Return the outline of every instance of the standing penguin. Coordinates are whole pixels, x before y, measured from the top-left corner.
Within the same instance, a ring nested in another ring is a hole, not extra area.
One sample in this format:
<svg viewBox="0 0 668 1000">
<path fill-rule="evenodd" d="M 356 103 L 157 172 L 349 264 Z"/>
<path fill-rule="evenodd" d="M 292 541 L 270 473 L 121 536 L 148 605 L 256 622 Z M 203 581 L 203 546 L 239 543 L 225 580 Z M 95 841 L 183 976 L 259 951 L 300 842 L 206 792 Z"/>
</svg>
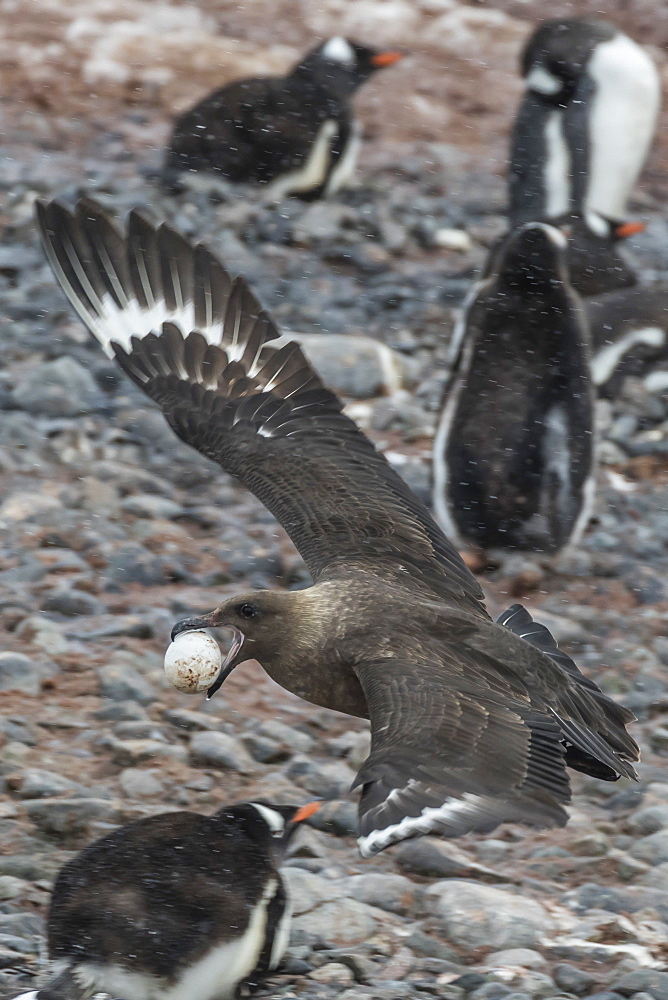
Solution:
<svg viewBox="0 0 668 1000">
<path fill-rule="evenodd" d="M 552 220 L 571 213 L 579 214 L 596 234 L 607 235 L 606 224 L 623 222 L 628 198 L 644 163 L 654 132 L 660 104 L 660 80 L 654 63 L 640 46 L 605 20 L 585 17 L 547 21 L 532 34 L 521 56 L 521 68 L 527 87 L 514 127 L 511 144 L 510 191 L 510 215 L 514 224 L 539 220 Z"/>
<path fill-rule="evenodd" d="M 554 552 L 578 538 L 586 524 L 594 488 L 594 398 L 589 372 L 588 331 L 581 301 L 569 283 L 566 262 L 566 239 L 557 229 L 541 223 L 531 223 L 514 231 L 492 253 L 483 279 L 475 286 L 453 339 L 453 369 L 443 397 L 443 408 L 434 444 L 434 508 L 442 527 L 452 536 L 484 548 L 525 549 Z"/>
<path fill-rule="evenodd" d="M 56 879 L 48 920 L 48 954 L 54 965 L 52 977 L 41 989 L 21 995 L 17 1000 L 84 1000 L 100 992 L 130 1000 L 232 1000 L 243 983 L 251 986 L 279 964 L 289 938 L 290 907 L 278 866 L 298 825 L 315 812 L 321 803 L 311 803 L 300 808 L 255 802 L 227 806 L 211 817 L 183 811 L 161 814 L 129 823 L 91 844 L 65 865 Z"/>
<path fill-rule="evenodd" d="M 211 171 L 231 181 L 270 185 L 271 196 L 278 198 L 292 194 L 311 200 L 334 192 L 348 182 L 354 171 L 359 148 L 359 130 L 353 118 L 351 99 L 358 87 L 380 68 L 390 66 L 403 57 L 399 51 L 382 51 L 336 36 L 315 47 L 284 77 L 251 78 L 235 81 L 209 95 L 177 119 L 165 156 L 162 178 L 166 187 L 177 187 L 184 172 Z"/>
</svg>

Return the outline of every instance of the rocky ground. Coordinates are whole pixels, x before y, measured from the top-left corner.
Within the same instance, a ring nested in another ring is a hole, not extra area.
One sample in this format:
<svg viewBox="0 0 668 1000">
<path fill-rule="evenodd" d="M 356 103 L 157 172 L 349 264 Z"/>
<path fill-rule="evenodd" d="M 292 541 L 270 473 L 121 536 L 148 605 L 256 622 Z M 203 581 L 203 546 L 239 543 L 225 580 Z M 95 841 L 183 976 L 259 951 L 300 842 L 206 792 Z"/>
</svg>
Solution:
<svg viewBox="0 0 668 1000">
<path fill-rule="evenodd" d="M 0 153 L 0 583 L 0 992 L 8 997 L 31 986 L 44 958 L 44 916 L 53 875 L 73 851 L 121 822 L 174 807 L 213 811 L 221 802 L 260 796 L 298 802 L 315 795 L 332 800 L 301 835 L 287 869 L 297 910 L 286 970 L 263 991 L 264 996 L 389 1000 L 420 996 L 469 1000 L 530 997 L 668 997 L 668 780 L 664 766 L 668 747 L 668 552 L 668 399 L 647 396 L 633 379 L 617 401 L 600 403 L 602 467 L 595 519 L 578 550 L 552 564 L 517 556 L 487 568 L 482 578 L 493 612 L 521 597 L 605 690 L 635 709 L 643 755 L 640 785 L 608 785 L 575 775 L 572 820 L 564 831 L 535 833 L 510 826 L 451 844 L 424 838 L 362 862 L 354 844 L 356 804 L 347 792 L 369 742 L 364 724 L 301 703 L 268 680 L 256 664 L 238 670 L 210 705 L 167 688 L 161 660 L 173 622 L 247 586 L 303 586 L 307 576 L 290 543 L 258 502 L 173 437 L 160 416 L 102 355 L 72 316 L 41 255 L 31 223 L 33 198 L 86 188 L 118 210 L 149 202 L 191 236 L 206 236 L 231 268 L 244 273 L 284 328 L 324 334 L 312 352 L 359 419 L 423 498 L 428 498 L 429 453 L 447 343 L 455 311 L 503 224 L 505 136 L 517 90 L 513 66 L 522 37 L 547 4 L 458 5 L 448 0 L 360 0 L 356 5 L 275 3 L 271 28 L 258 7 L 209 2 L 194 6 L 41 2 L 27 18 L 23 6 L 2 0 L 0 54 L 6 128 Z M 408 44 L 420 57 L 369 87 L 359 103 L 370 133 L 357 187 L 327 204 L 267 206 L 231 190 L 215 203 L 202 191 L 167 199 L 146 178 L 158 163 L 169 107 L 187 103 L 220 77 L 215 60 L 225 51 L 237 71 L 279 68 L 313 37 L 341 29 Z M 668 233 L 658 208 L 664 189 L 665 140 L 659 141 L 634 206 L 649 225 L 629 250 L 646 280 L 665 276 Z M 665 26 L 659 11 L 651 38 L 646 4 L 624 4 L 623 24 L 659 45 Z M 335 336 L 370 335 L 394 350 L 392 372 L 360 340 L 343 352 Z"/>
</svg>

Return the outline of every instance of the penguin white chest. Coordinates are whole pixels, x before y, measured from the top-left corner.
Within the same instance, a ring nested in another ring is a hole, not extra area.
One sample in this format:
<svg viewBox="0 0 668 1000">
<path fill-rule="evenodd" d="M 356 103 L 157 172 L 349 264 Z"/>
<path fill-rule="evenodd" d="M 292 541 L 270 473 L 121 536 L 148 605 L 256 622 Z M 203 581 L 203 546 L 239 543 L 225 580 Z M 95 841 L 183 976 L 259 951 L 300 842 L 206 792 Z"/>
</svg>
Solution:
<svg viewBox="0 0 668 1000">
<path fill-rule="evenodd" d="M 626 213 L 626 202 L 643 165 L 653 136 L 660 103 L 660 82 L 656 68 L 647 53 L 627 36 L 621 34 L 597 47 L 586 69 L 595 86 L 589 117 L 590 153 L 589 181 L 586 199 L 586 210 L 613 219 L 622 219 Z"/>
</svg>

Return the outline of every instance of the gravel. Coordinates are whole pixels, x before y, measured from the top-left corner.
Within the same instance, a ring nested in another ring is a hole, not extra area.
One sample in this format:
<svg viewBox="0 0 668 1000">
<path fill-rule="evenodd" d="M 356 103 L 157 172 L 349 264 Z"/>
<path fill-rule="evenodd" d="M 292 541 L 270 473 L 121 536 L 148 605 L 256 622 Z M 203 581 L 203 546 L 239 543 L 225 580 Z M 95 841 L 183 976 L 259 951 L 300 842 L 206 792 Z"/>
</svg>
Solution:
<svg viewBox="0 0 668 1000">
<path fill-rule="evenodd" d="M 148 201 L 192 236 L 205 238 L 244 274 L 285 331 L 297 336 L 324 377 L 421 496 L 429 500 L 430 451 L 455 313 L 504 225 L 502 183 L 490 163 L 505 163 L 505 130 L 517 87 L 510 70 L 528 26 L 515 18 L 552 14 L 547 3 L 476 5 L 393 0 L 390 19 L 377 0 L 360 0 L 344 12 L 314 9 L 280 21 L 276 41 L 298 48 L 312 36 L 342 31 L 407 45 L 416 52 L 393 105 L 404 116 L 395 122 L 376 103 L 385 86 L 360 97 L 366 123 L 386 137 L 366 144 L 358 186 L 325 203 L 266 205 L 231 189 L 217 202 L 201 191 L 176 197 L 160 194 L 145 177 L 166 134 L 167 104 L 128 95 L 110 79 L 100 86 L 92 122 L 90 81 L 75 111 L 68 88 L 77 85 L 76 58 L 59 76 L 59 98 L 31 105 L 61 48 L 94 29 L 98 0 L 91 0 L 90 23 L 82 35 L 67 10 L 29 26 L 16 54 L 33 52 L 26 80 L 6 80 L 5 94 L 24 94 L 25 108 L 8 98 L 0 173 L 4 223 L 0 241 L 0 599 L 2 719 L 0 723 L 0 996 L 32 990 L 42 962 L 48 886 L 72 852 L 119 823 L 171 807 L 207 812 L 240 798 L 299 803 L 320 795 L 327 800 L 298 839 L 285 869 L 296 908 L 286 971 L 261 990 L 258 997 L 359 1000 L 585 997 L 665 1000 L 668 939 L 668 786 L 664 780 L 668 740 L 668 595 L 668 489 L 665 478 L 668 394 L 648 397 L 640 377 L 627 378 L 617 394 L 599 404 L 602 469 L 592 524 L 576 551 L 554 561 L 514 556 L 480 574 L 493 613 L 521 598 L 608 694 L 632 707 L 641 720 L 632 729 L 644 752 L 639 785 L 607 784 L 574 775 L 572 818 L 565 830 L 532 831 L 506 825 L 486 837 L 414 840 L 366 862 L 356 852 L 356 795 L 348 791 L 369 747 L 367 724 L 300 703 L 246 663 L 210 703 L 168 689 L 160 665 L 173 623 L 250 587 L 304 587 L 309 576 L 266 510 L 228 477 L 178 442 L 157 411 L 82 332 L 44 262 L 31 222 L 32 200 L 81 185 L 121 212 Z M 667 279 L 668 231 L 660 214 L 665 195 L 655 162 L 651 186 L 638 189 L 649 232 L 627 249 L 645 281 Z M 266 27 L 276 10 L 223 4 L 230 30 L 267 53 Z M 206 63 L 220 28 L 211 24 L 182 33 Z M 174 79 L 168 107 L 184 101 L 182 66 L 166 64 Z M 146 26 L 149 6 L 129 0 L 127 20 Z M 485 62 L 496 72 L 494 93 L 477 75 Z M 159 57 L 164 29 L 150 22 L 149 33 Z M 118 43 L 108 11 L 99 24 Z M 424 123 L 422 108 L 449 121 Z M 41 60 L 40 31 L 51 47 Z M 207 89 L 198 69 L 191 86 Z"/>
</svg>

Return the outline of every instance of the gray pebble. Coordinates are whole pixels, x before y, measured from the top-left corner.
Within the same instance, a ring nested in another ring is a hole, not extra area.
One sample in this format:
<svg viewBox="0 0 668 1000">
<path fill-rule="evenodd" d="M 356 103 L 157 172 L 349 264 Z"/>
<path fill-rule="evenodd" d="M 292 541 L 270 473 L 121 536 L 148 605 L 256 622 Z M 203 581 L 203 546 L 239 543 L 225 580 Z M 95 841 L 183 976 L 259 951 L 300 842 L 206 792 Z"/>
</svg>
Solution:
<svg viewBox="0 0 668 1000">
<path fill-rule="evenodd" d="M 252 773 L 255 769 L 255 763 L 239 739 L 225 733 L 206 731 L 194 733 L 190 742 L 190 757 L 192 765 L 238 771 L 242 773 Z"/>
<path fill-rule="evenodd" d="M 0 653 L 0 690 L 17 690 L 36 695 L 40 691 L 42 673 L 33 660 L 25 654 L 8 651 Z"/>
<path fill-rule="evenodd" d="M 99 669 L 98 673 L 100 678 L 100 691 L 103 697 L 122 702 L 129 700 L 137 702 L 142 705 L 149 704 L 157 699 L 157 694 L 151 683 L 135 669 L 129 665 L 112 663 Z"/>
<path fill-rule="evenodd" d="M 631 832 L 642 836 L 646 836 L 668 827 L 668 804 L 657 805 L 649 806 L 634 813 L 628 818 L 627 823 Z"/>
<path fill-rule="evenodd" d="M 668 861 L 668 829 L 662 829 L 637 841 L 631 848 L 629 853 L 635 858 L 646 862 L 652 865 L 660 864 Z"/>
<path fill-rule="evenodd" d="M 122 740 L 111 737 L 105 742 L 111 751 L 113 762 L 122 767 L 132 767 L 143 762 L 164 759 L 176 760 L 185 763 L 188 759 L 188 752 L 183 746 L 170 744 L 154 739 L 132 739 Z"/>
<path fill-rule="evenodd" d="M 44 598 L 41 605 L 41 610 L 55 613 L 70 617 L 82 615 L 98 615 L 104 613 L 106 607 L 98 599 L 91 594 L 81 590 L 69 588 L 63 588 L 49 592 Z"/>
<path fill-rule="evenodd" d="M 123 770 L 119 776 L 119 784 L 124 794 L 130 799 L 139 800 L 161 796 L 164 792 L 164 785 L 157 776 L 157 772 L 136 768 Z"/>
<path fill-rule="evenodd" d="M 353 876 L 338 882 L 342 894 L 387 911 L 400 914 L 406 914 L 414 904 L 415 898 L 415 885 L 408 879 L 400 875 L 371 873 L 362 875 Z"/>
<path fill-rule="evenodd" d="M 164 566 L 160 559 L 137 543 L 126 542 L 109 555 L 109 562 L 104 574 L 111 584 L 124 587 L 131 583 L 138 583 L 144 586 L 150 586 L 163 585 L 168 581 Z"/>
<path fill-rule="evenodd" d="M 300 755 L 296 755 L 285 769 L 285 773 L 288 778 L 314 795 L 328 799 L 346 795 L 350 789 L 354 780 L 355 774 L 343 761 L 322 762 Z"/>
<path fill-rule="evenodd" d="M 97 408 L 104 403 L 104 398 L 91 374 L 74 359 L 65 355 L 58 359 L 40 364 L 27 373 L 15 387 L 12 394 L 13 401 L 16 406 L 33 414 L 42 414 L 52 417 L 66 417 L 75 416 Z"/>
<path fill-rule="evenodd" d="M 123 500 L 120 506 L 122 511 L 140 518 L 155 519 L 174 519 L 183 513 L 183 507 L 166 497 L 153 494 L 143 494 L 128 497 Z"/>
<path fill-rule="evenodd" d="M 553 970 L 553 977 L 556 984 L 562 989 L 577 996 L 583 996 L 587 994 L 594 985 L 595 981 L 593 976 L 588 972 L 570 964 L 566 963 L 558 963 Z"/>
<path fill-rule="evenodd" d="M 620 979 L 611 984 L 613 990 L 626 998 L 640 992 L 648 993 L 657 1000 L 668 1000 L 668 972 L 646 969 L 628 972 Z"/>
<path fill-rule="evenodd" d="M 116 803 L 104 799 L 88 798 L 65 799 L 53 798 L 43 798 L 26 801 L 26 811 L 29 819 L 43 832 L 63 839 L 87 831 L 91 822 L 102 822 L 116 825 L 123 819 Z"/>
<path fill-rule="evenodd" d="M 439 921 L 446 938 L 465 949 L 473 950 L 484 945 L 496 950 L 514 947 L 530 947 L 539 941 L 551 929 L 552 921 L 545 909 L 534 900 L 499 888 L 454 879 L 435 883 L 425 892 L 425 901 Z"/>
<path fill-rule="evenodd" d="M 28 768 L 9 778 L 8 783 L 21 799 L 31 799 L 46 798 L 69 793 L 89 795 L 84 786 L 60 774 L 46 770 Z"/>
</svg>

